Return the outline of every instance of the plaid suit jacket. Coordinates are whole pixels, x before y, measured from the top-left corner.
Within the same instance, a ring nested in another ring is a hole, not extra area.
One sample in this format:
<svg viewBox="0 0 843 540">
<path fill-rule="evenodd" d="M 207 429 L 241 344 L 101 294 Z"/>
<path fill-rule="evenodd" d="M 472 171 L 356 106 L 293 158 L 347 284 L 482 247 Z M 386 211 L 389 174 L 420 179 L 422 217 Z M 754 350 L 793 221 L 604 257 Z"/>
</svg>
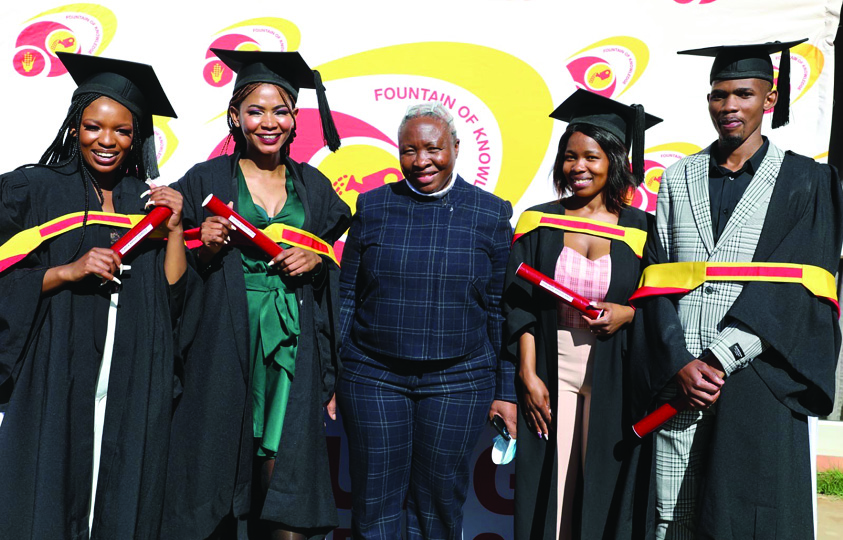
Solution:
<svg viewBox="0 0 843 540">
<path fill-rule="evenodd" d="M 679 161 L 665 171 L 659 189 L 656 218 L 658 236 L 667 258 L 666 262 L 708 261 L 713 262 L 751 262 L 763 227 L 772 193 L 785 153 L 771 143 L 767 153 L 731 216 L 718 242 L 714 243 L 709 194 L 709 170 L 711 155 L 711 147 Z M 728 374 L 746 365 L 768 346 L 743 324 L 723 319 L 743 288 L 743 284 L 738 282 L 713 282 L 704 284 L 678 300 L 677 310 L 683 330 L 686 350 L 697 358 L 705 347 L 715 353 Z M 744 356 L 737 358 L 730 348 L 738 344 Z"/>
<path fill-rule="evenodd" d="M 362 352 L 394 358 L 417 361 L 450 359 L 487 354 L 491 366 L 497 365 L 496 398 L 514 401 L 514 364 L 500 357 L 503 322 L 501 298 L 512 233 L 510 221 L 512 210 L 509 203 L 466 182 L 458 177 L 451 191 L 440 199 L 419 196 L 411 191 L 404 181 L 377 188 L 360 196 L 343 252 L 340 285 L 341 307 L 341 344 L 351 339 Z"/>
</svg>

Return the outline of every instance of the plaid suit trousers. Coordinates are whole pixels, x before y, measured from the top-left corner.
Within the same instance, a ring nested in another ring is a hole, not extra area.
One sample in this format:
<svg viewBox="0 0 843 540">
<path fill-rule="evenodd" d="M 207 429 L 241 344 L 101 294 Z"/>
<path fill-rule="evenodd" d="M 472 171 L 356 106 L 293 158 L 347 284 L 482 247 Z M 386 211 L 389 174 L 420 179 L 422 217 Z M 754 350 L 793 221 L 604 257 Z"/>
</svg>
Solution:
<svg viewBox="0 0 843 540">
<path fill-rule="evenodd" d="M 495 357 L 488 345 L 466 358 L 446 361 L 411 361 L 370 357 L 350 343 L 344 350 L 344 370 L 338 386 L 338 400 L 348 440 L 352 495 L 352 536 L 357 540 L 432 539 L 460 540 L 462 532 L 463 507 L 469 487 L 469 459 L 484 426 L 495 390 Z M 401 518 L 406 500 L 406 535 L 401 534 Z"/>
</svg>

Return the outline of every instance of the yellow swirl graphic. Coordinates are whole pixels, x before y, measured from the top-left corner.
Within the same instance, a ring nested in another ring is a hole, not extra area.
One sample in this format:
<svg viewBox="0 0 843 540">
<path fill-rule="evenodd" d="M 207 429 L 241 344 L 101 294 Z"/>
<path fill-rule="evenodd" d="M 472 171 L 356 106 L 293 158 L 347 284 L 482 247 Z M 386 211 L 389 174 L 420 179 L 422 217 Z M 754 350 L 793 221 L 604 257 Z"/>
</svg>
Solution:
<svg viewBox="0 0 843 540">
<path fill-rule="evenodd" d="M 818 48 L 808 43 L 803 43 L 791 49 L 791 53 L 801 56 L 807 61 L 810 68 L 809 78 L 799 95 L 792 99 L 791 104 L 797 101 L 807 93 L 817 80 L 822 72 L 824 64 L 824 55 Z M 791 61 L 791 77 L 793 77 L 793 61 Z M 790 83 L 794 83 L 793 78 Z"/>
<path fill-rule="evenodd" d="M 301 39 L 301 33 L 297 26 L 292 22 L 285 19 L 270 17 L 262 17 L 241 21 L 219 31 L 218 35 L 228 31 L 246 26 L 264 26 L 276 29 L 287 39 L 287 50 L 292 51 L 297 50 L 300 45 Z"/>
<path fill-rule="evenodd" d="M 26 21 L 29 22 L 40 18 L 49 15 L 68 13 L 81 13 L 89 15 L 100 23 L 102 32 L 101 40 L 98 46 L 94 52 L 94 56 L 102 53 L 110 43 L 116 34 L 117 26 L 117 19 L 114 13 L 104 6 L 97 4 L 83 3 L 64 5 L 63 6 L 46 11 Z"/>
<path fill-rule="evenodd" d="M 153 116 L 153 125 L 163 136 L 166 142 L 165 146 L 164 153 L 158 161 L 159 166 L 163 166 L 173 155 L 178 145 L 178 139 L 168 123 L 173 119 L 165 117 Z"/>
<path fill-rule="evenodd" d="M 501 174 L 493 193 L 515 204 L 519 200 L 537 173 L 550 142 L 553 121 L 547 116 L 553 109 L 553 102 L 545 81 L 531 66 L 516 57 L 495 49 L 471 44 L 444 42 L 429 42 L 397 45 L 364 52 L 328 62 L 318 67 L 325 81 L 363 76 L 388 74 L 424 76 L 451 82 L 473 93 L 492 111 L 502 136 Z"/>
</svg>

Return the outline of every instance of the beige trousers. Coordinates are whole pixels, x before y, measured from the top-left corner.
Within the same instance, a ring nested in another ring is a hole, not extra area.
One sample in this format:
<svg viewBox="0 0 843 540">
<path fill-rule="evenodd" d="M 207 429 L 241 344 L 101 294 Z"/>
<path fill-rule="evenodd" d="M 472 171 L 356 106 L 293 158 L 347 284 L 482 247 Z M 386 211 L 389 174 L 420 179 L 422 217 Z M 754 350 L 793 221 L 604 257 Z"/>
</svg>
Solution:
<svg viewBox="0 0 843 540">
<path fill-rule="evenodd" d="M 558 357 L 558 389 L 556 410 L 552 413 L 556 415 L 557 431 L 557 463 L 558 477 L 557 500 L 557 537 L 561 540 L 572 539 L 572 525 L 577 485 L 583 470 L 586 452 L 593 365 L 592 347 L 596 337 L 587 329 L 561 328 L 557 331 Z"/>
</svg>

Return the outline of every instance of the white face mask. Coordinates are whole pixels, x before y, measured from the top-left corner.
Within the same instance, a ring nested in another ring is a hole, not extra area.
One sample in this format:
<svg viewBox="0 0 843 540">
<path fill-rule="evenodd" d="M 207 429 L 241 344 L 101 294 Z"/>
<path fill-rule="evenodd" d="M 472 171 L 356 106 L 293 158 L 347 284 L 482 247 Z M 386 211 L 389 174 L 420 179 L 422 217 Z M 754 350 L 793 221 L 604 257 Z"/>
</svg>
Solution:
<svg viewBox="0 0 843 540">
<path fill-rule="evenodd" d="M 493 462 L 497 465 L 505 465 L 509 463 L 514 459 L 516 452 L 516 439 L 514 438 L 507 440 L 500 435 L 496 435 L 493 440 L 493 444 L 491 456 Z"/>
</svg>

